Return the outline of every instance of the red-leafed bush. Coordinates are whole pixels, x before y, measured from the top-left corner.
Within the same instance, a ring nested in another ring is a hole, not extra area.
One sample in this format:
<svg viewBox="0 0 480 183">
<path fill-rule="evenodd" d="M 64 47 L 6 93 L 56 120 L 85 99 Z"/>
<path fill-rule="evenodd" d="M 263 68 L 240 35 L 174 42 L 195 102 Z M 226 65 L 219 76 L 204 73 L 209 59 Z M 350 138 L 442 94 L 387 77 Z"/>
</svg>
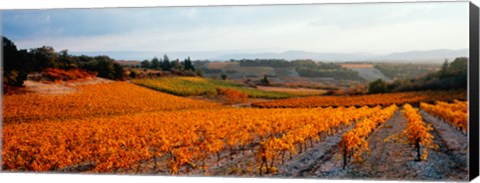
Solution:
<svg viewBox="0 0 480 183">
<path fill-rule="evenodd" d="M 54 81 L 71 81 L 82 80 L 91 77 L 95 77 L 96 75 L 95 73 L 91 73 L 84 70 L 78 69 L 65 70 L 54 68 L 50 68 L 46 69 L 43 75 L 47 80 Z"/>
<path fill-rule="evenodd" d="M 248 94 L 245 93 L 238 90 L 227 88 L 218 88 L 217 91 L 218 94 L 223 95 L 227 97 L 230 103 L 241 102 L 248 98 Z"/>
</svg>

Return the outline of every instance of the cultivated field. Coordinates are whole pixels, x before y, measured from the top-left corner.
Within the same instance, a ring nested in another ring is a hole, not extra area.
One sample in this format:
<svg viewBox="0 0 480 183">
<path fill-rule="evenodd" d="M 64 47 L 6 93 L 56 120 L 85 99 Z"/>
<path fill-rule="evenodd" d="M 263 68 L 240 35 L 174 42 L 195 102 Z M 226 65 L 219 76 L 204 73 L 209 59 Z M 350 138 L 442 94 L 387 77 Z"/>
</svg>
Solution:
<svg viewBox="0 0 480 183">
<path fill-rule="evenodd" d="M 176 95 L 183 96 L 193 96 L 200 95 L 211 96 L 215 96 L 219 94 L 218 89 L 232 89 L 237 90 L 246 94 L 250 97 L 257 98 L 288 98 L 297 96 L 297 94 L 301 96 L 308 95 L 315 95 L 324 94 L 321 92 L 311 92 L 307 93 L 299 91 L 300 92 L 292 92 L 291 90 L 285 91 L 278 90 L 276 91 L 269 91 L 250 87 L 246 87 L 239 83 L 231 81 L 226 81 L 196 77 L 179 77 L 175 78 L 167 78 L 147 79 L 133 80 L 132 83 L 133 83 L 150 88 L 160 91 L 165 92 Z"/>
<path fill-rule="evenodd" d="M 372 68 L 375 66 L 372 64 L 355 64 L 352 63 L 348 64 L 341 64 L 342 67 L 349 68 Z"/>
<path fill-rule="evenodd" d="M 328 91 L 319 89 L 297 88 L 290 88 L 280 87 L 262 86 L 257 86 L 256 88 L 263 91 L 275 92 L 279 92 L 288 93 L 292 94 L 296 96 L 305 96 L 322 95 L 326 93 Z"/>
<path fill-rule="evenodd" d="M 156 86 L 172 90 L 168 93 L 190 91 L 209 91 L 210 87 L 225 86 L 243 91 L 250 97 L 256 96 L 230 83 L 197 78 L 169 78 L 164 81 L 159 79 L 132 81 L 148 88 L 125 82 L 114 82 L 83 85 L 71 85 L 75 92 L 59 94 L 24 94 L 4 95 L 4 110 L 2 164 L 4 171 L 62 172 L 179 175 L 304 177 L 364 178 L 450 180 L 467 180 L 467 173 L 466 96 L 465 91 L 431 92 L 415 92 L 354 96 L 320 96 L 258 102 L 252 105 L 259 108 L 222 106 L 218 103 L 185 98 L 161 92 Z M 271 94 L 276 91 L 254 89 Z"/>
<path fill-rule="evenodd" d="M 456 99 L 462 100 L 466 100 L 466 91 L 459 90 L 457 91 L 433 91 L 411 92 L 392 93 L 382 94 L 376 94 L 352 96 L 316 96 L 301 98 L 296 98 L 261 102 L 253 103 L 251 106 L 263 108 L 306 108 L 317 107 L 340 106 L 360 106 L 367 105 L 371 106 L 380 105 L 384 106 L 393 104 L 400 105 L 407 103 L 417 104 L 421 102 L 448 101 L 452 101 Z"/>
<path fill-rule="evenodd" d="M 381 79 L 386 81 L 390 81 L 391 79 L 387 77 L 379 70 L 375 68 L 373 64 L 341 64 L 342 67 L 351 69 L 357 72 L 359 76 L 368 81 L 372 81 L 377 79 Z"/>
<path fill-rule="evenodd" d="M 27 122 L 31 123 L 36 121 L 47 120 L 61 121 L 66 119 L 77 118 L 88 118 L 97 116 L 114 115 L 121 115 L 132 114 L 142 112 L 168 111 L 201 108 L 213 108 L 222 106 L 215 103 L 193 100 L 174 96 L 158 92 L 128 83 L 124 82 L 112 82 L 114 83 L 82 85 L 73 87 L 77 92 L 66 94 L 54 94 L 47 95 L 42 92 L 41 94 L 33 93 L 3 96 L 3 124 Z"/>
</svg>

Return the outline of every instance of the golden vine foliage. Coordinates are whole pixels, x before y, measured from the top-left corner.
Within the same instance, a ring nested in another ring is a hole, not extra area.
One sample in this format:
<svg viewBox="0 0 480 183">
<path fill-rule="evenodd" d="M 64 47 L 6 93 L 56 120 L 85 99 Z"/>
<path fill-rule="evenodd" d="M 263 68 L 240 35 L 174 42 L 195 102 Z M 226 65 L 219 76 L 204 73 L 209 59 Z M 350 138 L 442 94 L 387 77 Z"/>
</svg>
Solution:
<svg viewBox="0 0 480 183">
<path fill-rule="evenodd" d="M 433 114 L 433 115 L 446 120 L 448 122 L 453 126 L 461 130 L 465 133 L 467 132 L 468 128 L 468 106 L 467 102 L 454 101 L 454 103 L 449 103 L 438 101 L 436 101 L 434 105 L 423 103 L 420 104 L 420 107 L 427 112 Z"/>
<path fill-rule="evenodd" d="M 3 95 L 3 119 L 4 124 L 21 122 L 31 122 L 39 120 L 63 120 L 73 118 L 82 118 L 109 115 L 132 114 L 142 112 L 148 112 L 168 110 L 196 109 L 201 108 L 218 108 L 220 105 L 208 102 L 183 98 L 151 90 L 125 82 L 116 82 L 112 83 L 77 86 L 78 92 L 70 94 L 60 95 L 36 94 Z"/>
<path fill-rule="evenodd" d="M 276 158 L 286 153 L 294 154 L 302 150 L 302 145 L 313 140 L 318 140 L 358 121 L 357 126 L 342 137 L 343 144 L 357 154 L 362 152 L 357 149 L 369 150 L 365 139 L 378 124 L 387 120 L 396 109 L 395 105 L 383 109 L 379 106 L 375 107 L 301 108 L 273 109 L 238 109 L 226 108 L 214 103 L 183 98 L 154 91 L 124 82 L 79 86 L 78 92 L 66 95 L 46 95 L 32 94 L 4 96 L 4 115 L 2 160 L 2 166 L 5 170 L 48 171 L 60 171 L 86 164 L 91 165 L 94 172 L 111 172 L 121 169 L 125 170 L 144 161 L 164 157 L 167 166 L 172 174 L 179 173 L 187 167 L 197 168 L 201 164 L 205 164 L 206 159 L 226 151 L 250 148 L 255 144 L 260 144 L 257 154 L 260 160 L 270 161 L 271 168 Z M 367 100 L 378 101 L 388 101 L 389 99 L 367 98 L 363 99 L 353 98 L 346 103 L 365 104 Z M 331 100 L 330 104 L 339 104 L 341 98 Z M 404 95 L 401 100 L 406 101 L 410 95 Z"/>
<path fill-rule="evenodd" d="M 369 151 L 367 139 L 370 134 L 381 124 L 386 122 L 390 118 L 392 117 L 395 112 L 398 108 L 395 104 L 383 109 L 376 110 L 370 117 L 364 119 L 357 123 L 353 129 L 345 133 L 342 137 L 340 144 L 341 149 L 344 151 L 345 164 L 343 165 L 346 166 L 347 161 L 345 160 L 351 156 L 357 161 L 361 160 L 361 156 L 364 151 Z"/>
<path fill-rule="evenodd" d="M 172 173 L 177 173 L 185 166 L 195 167 L 207 157 L 229 149 L 237 149 L 272 138 L 280 134 L 299 142 L 312 135 L 309 130 L 319 130 L 330 131 L 329 127 L 362 117 L 369 109 L 365 107 L 360 109 L 351 108 L 279 109 L 196 109 L 180 111 L 161 111 L 112 116 L 106 115 L 94 118 L 74 118 L 60 122 L 47 119 L 33 123 L 14 123 L 6 124 L 3 128 L 3 140 L 4 144 L 2 153 L 4 170 L 60 171 L 66 168 L 83 164 L 91 164 L 96 172 L 109 172 L 121 169 L 129 169 L 131 165 L 156 157 L 164 156 L 168 158 L 167 165 Z M 289 149 L 291 146 L 279 146 L 283 149 Z"/>
<path fill-rule="evenodd" d="M 408 143 L 416 148 L 419 161 L 420 160 L 425 160 L 428 155 L 427 147 L 429 149 L 438 147 L 433 141 L 434 136 L 427 132 L 433 130 L 431 126 L 424 123 L 420 114 L 417 109 L 414 109 L 410 104 L 406 104 L 402 107 L 404 107 L 404 113 L 408 121 L 407 128 L 403 131 L 403 135 L 407 138 Z M 420 153 L 420 145 L 424 148 L 422 153 Z"/>
<path fill-rule="evenodd" d="M 407 103 L 416 103 L 424 101 L 446 100 L 461 99 L 466 99 L 466 91 L 420 91 L 418 92 L 387 93 L 385 94 L 377 94 L 354 96 L 319 96 L 287 99 L 270 101 L 258 102 L 252 104 L 252 106 L 263 108 L 307 108 L 316 107 L 339 106 L 366 106 L 364 105 L 373 106 L 380 105 L 385 106 L 389 106 L 394 104 L 399 105 Z"/>
<path fill-rule="evenodd" d="M 299 123 L 291 124 L 291 127 L 285 130 L 281 130 L 283 135 L 266 138 L 261 142 L 261 146 L 258 150 L 258 160 L 261 164 L 270 161 L 270 168 L 274 168 L 273 163 L 276 157 L 284 156 L 285 152 L 289 152 L 291 156 L 297 152 L 296 144 L 297 145 L 305 144 L 307 140 L 319 140 L 321 134 L 325 134 L 329 135 L 333 133 L 342 126 L 348 126 L 360 119 L 365 118 L 381 110 L 381 107 L 371 108 L 366 107 L 358 108 L 353 107 L 345 108 L 342 107 L 338 108 L 326 108 L 321 110 L 323 111 L 313 118 L 308 118 L 304 120 L 304 123 Z"/>
</svg>

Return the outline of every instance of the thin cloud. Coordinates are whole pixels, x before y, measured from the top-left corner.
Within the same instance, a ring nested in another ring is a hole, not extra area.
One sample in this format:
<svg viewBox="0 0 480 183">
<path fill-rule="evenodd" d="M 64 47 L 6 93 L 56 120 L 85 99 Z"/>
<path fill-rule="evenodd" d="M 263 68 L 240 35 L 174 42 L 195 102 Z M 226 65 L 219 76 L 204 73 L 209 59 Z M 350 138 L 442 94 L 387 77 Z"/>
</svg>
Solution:
<svg viewBox="0 0 480 183">
<path fill-rule="evenodd" d="M 15 10 L 2 13 L 4 19 L 3 24 L 4 35 L 13 40 L 19 48 L 30 48 L 46 45 L 53 46 L 56 50 L 67 49 L 71 51 L 149 51 L 172 52 L 206 51 L 227 50 L 253 50 L 253 52 L 278 52 L 292 50 L 299 50 L 321 52 L 359 52 L 382 53 L 417 50 L 440 49 L 438 48 L 457 49 L 468 48 L 468 6 L 468 2 L 450 2 L 448 3 L 430 3 L 344 4 L 275 6 L 182 7 L 142 8 L 56 10 Z"/>
</svg>

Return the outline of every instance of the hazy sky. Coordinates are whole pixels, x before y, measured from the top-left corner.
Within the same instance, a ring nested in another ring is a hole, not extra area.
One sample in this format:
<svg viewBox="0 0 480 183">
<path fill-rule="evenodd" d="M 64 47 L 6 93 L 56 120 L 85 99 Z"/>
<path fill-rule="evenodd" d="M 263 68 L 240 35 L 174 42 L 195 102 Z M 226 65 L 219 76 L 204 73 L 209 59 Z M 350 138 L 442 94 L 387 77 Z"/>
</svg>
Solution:
<svg viewBox="0 0 480 183">
<path fill-rule="evenodd" d="M 43 10 L 5 10 L 1 12 L 3 35 L 14 41 L 18 48 L 31 48 L 46 45 L 52 46 L 57 50 L 67 49 L 72 52 L 99 51 L 153 51 L 162 52 L 221 51 L 262 52 L 280 52 L 290 50 L 298 50 L 320 52 L 366 52 L 380 54 L 405 51 L 439 49 L 461 49 L 468 48 L 468 2 L 439 2 L 435 3 L 395 3 L 373 4 L 334 4 L 310 5 L 243 6 L 199 7 L 124 8 L 120 9 L 77 9 Z"/>
</svg>

